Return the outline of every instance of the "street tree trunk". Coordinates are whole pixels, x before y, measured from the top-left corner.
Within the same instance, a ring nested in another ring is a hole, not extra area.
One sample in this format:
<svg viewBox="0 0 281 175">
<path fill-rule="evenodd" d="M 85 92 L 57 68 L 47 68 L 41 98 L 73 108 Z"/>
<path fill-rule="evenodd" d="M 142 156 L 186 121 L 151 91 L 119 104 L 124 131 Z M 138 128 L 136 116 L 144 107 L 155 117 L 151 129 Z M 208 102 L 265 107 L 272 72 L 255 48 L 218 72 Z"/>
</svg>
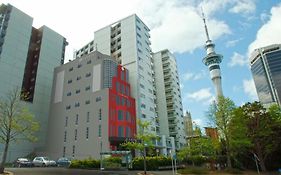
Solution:
<svg viewBox="0 0 281 175">
<path fill-rule="evenodd" d="M 0 173 L 4 173 L 4 167 L 6 160 L 8 151 L 9 143 L 9 139 L 7 139 L 5 145 L 4 152 L 2 157 L 2 161 L 0 165 Z"/>
</svg>

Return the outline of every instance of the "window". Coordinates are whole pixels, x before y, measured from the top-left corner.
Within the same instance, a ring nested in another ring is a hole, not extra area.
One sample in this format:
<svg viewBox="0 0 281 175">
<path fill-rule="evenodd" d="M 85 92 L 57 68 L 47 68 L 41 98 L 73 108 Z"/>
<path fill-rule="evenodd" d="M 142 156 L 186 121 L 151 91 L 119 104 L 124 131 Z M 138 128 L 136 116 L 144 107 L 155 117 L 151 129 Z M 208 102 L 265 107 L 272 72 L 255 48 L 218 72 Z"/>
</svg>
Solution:
<svg viewBox="0 0 281 175">
<path fill-rule="evenodd" d="M 140 83 L 140 87 L 144 89 L 145 89 L 144 85 Z"/>
<path fill-rule="evenodd" d="M 86 91 L 90 90 L 90 85 L 86 87 L 85 90 Z"/>
<path fill-rule="evenodd" d="M 73 145 L 72 152 L 74 158 L 75 150 L 75 145 Z"/>
<path fill-rule="evenodd" d="M 85 102 L 86 106 L 88 104 L 90 104 L 90 100 L 86 100 Z"/>
<path fill-rule="evenodd" d="M 142 114 L 142 118 L 146 118 L 146 115 L 144 114 Z"/>
<path fill-rule="evenodd" d="M 68 125 L 68 116 L 66 116 L 65 119 L 65 127 L 69 126 Z"/>
<path fill-rule="evenodd" d="M 78 64 L 77 68 L 78 66 L 78 68 L 82 67 L 82 64 Z"/>
<path fill-rule="evenodd" d="M 89 137 L 89 127 L 87 127 L 86 130 L 86 139 L 90 138 Z"/>
<path fill-rule="evenodd" d="M 75 134 L 74 132 L 75 137 L 74 140 L 77 141 L 77 129 L 75 129 Z"/>
<path fill-rule="evenodd" d="M 100 108 L 99 110 L 99 121 L 101 121 L 102 117 L 102 112 Z"/>
<path fill-rule="evenodd" d="M 128 111 L 126 111 L 126 120 L 129 121 L 130 121 L 130 112 Z"/>
<path fill-rule="evenodd" d="M 126 127 L 126 137 L 130 137 L 130 128 L 128 127 Z"/>
<path fill-rule="evenodd" d="M 68 91 L 67 96 L 71 96 L 71 92 L 69 92 Z"/>
<path fill-rule="evenodd" d="M 91 60 L 89 60 L 88 59 L 87 64 L 91 64 Z M 92 51 L 93 48 L 92 47 L 90 51 Z"/>
<path fill-rule="evenodd" d="M 101 131 L 101 125 L 99 125 L 98 132 L 98 137 L 102 137 L 101 136 L 102 129 Z"/>
<path fill-rule="evenodd" d="M 79 107 L 80 105 L 80 103 L 79 102 L 75 102 L 75 107 Z"/>
<path fill-rule="evenodd" d="M 79 94 L 80 93 L 80 89 L 77 89 L 76 92 L 76 94 Z"/>
<path fill-rule="evenodd" d="M 76 114 L 75 125 L 78 125 L 79 116 L 80 115 Z"/>
<path fill-rule="evenodd" d="M 77 81 L 81 79 L 81 76 L 78 76 L 77 79 Z"/>
<path fill-rule="evenodd" d="M 69 104 L 67 107 L 66 105 L 66 110 L 72 109 L 71 108 L 71 106 Z"/>
<path fill-rule="evenodd" d="M 69 81 L 68 79 L 68 84 L 72 83 L 72 79 L 70 79 Z"/>
<path fill-rule="evenodd" d="M 66 142 L 67 136 L 67 131 L 64 131 L 64 142 Z"/>
<path fill-rule="evenodd" d="M 141 37 L 141 36 L 138 32 L 137 35 L 140 39 Z"/>
<path fill-rule="evenodd" d="M 90 72 L 86 74 L 85 77 L 90 77 L 91 76 L 91 72 Z"/>
<path fill-rule="evenodd" d="M 63 157 L 65 157 L 66 149 L 65 145 L 63 148 Z"/>
<path fill-rule="evenodd" d="M 96 102 L 97 102 L 101 101 L 101 97 L 99 96 L 100 97 L 96 97 Z"/>
<path fill-rule="evenodd" d="M 119 110 L 118 111 L 118 120 L 123 120 L 123 111 Z"/>
<path fill-rule="evenodd" d="M 87 112 L 86 120 L 87 124 L 90 120 L 90 112 Z"/>
<path fill-rule="evenodd" d="M 69 67 L 69 72 L 73 71 L 73 67 L 71 67 L 70 69 Z"/>
<path fill-rule="evenodd" d="M 124 130 L 123 126 L 118 126 L 118 137 L 124 137 Z"/>
<path fill-rule="evenodd" d="M 141 104 L 141 108 L 144 108 L 145 110 L 146 106 L 145 104 Z"/>
</svg>

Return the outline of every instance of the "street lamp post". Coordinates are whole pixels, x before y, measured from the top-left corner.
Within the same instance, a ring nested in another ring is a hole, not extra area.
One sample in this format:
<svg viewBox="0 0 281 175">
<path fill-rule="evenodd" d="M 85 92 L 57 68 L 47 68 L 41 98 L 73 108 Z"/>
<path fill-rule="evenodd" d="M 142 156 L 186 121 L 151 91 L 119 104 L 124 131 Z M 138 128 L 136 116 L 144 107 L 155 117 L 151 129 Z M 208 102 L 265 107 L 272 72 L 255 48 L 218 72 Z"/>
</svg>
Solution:
<svg viewBox="0 0 281 175">
<path fill-rule="evenodd" d="M 144 174 L 148 174 L 146 172 L 146 148 L 147 144 L 144 144 L 144 154 L 143 152 L 144 158 Z"/>
<path fill-rule="evenodd" d="M 103 170 L 103 166 L 102 157 L 102 139 L 100 136 L 100 170 Z"/>
</svg>

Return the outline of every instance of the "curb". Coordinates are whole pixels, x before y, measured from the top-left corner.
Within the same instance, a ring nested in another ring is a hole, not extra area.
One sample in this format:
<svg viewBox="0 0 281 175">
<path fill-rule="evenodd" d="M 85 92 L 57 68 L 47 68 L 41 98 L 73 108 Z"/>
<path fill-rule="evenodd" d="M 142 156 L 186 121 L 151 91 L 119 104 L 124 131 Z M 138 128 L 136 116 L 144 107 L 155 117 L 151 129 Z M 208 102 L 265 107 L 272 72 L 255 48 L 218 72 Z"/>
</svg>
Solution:
<svg viewBox="0 0 281 175">
<path fill-rule="evenodd" d="M 5 171 L 4 174 L 0 174 L 1 175 L 15 175 L 11 172 Z"/>
</svg>

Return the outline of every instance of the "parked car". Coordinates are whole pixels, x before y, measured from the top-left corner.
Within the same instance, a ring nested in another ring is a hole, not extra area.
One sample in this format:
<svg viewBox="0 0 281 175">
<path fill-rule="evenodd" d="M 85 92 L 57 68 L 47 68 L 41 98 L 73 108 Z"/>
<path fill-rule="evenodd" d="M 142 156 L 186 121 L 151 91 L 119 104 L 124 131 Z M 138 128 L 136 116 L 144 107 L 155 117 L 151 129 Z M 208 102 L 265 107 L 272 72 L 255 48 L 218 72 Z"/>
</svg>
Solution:
<svg viewBox="0 0 281 175">
<path fill-rule="evenodd" d="M 32 162 L 34 166 L 39 166 L 43 167 L 50 166 L 56 166 L 56 162 L 53 160 L 51 160 L 47 157 L 36 157 L 32 160 L 34 161 Z"/>
<path fill-rule="evenodd" d="M 32 167 L 33 165 L 33 164 L 29 159 L 25 158 L 18 158 L 13 164 L 14 167 L 20 167 L 18 168 L 23 167 Z"/>
<path fill-rule="evenodd" d="M 58 159 L 56 163 L 58 165 L 56 166 L 63 167 L 69 167 L 71 163 L 71 160 L 65 157 L 62 157 Z"/>
</svg>

